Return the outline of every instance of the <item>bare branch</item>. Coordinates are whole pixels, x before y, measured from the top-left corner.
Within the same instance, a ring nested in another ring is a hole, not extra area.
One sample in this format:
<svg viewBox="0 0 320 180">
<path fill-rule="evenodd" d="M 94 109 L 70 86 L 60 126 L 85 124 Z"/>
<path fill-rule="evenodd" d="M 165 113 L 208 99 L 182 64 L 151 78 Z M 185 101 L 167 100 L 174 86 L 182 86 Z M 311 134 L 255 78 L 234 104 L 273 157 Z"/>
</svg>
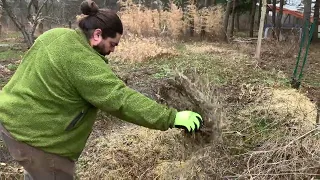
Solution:
<svg viewBox="0 0 320 180">
<path fill-rule="evenodd" d="M 315 128 L 302 135 L 288 143 L 284 148 L 286 148 L 295 142 L 304 138 L 314 132 L 320 130 L 320 126 L 319 126 Z"/>
<path fill-rule="evenodd" d="M 45 5 L 47 4 L 48 0 L 45 0 L 45 1 L 41 6 L 38 11 L 34 19 L 34 23 L 32 29 L 32 34 L 34 34 L 36 28 L 39 22 L 39 17 L 42 10 Z"/>
<path fill-rule="evenodd" d="M 24 28 L 23 24 L 18 20 L 18 19 L 13 12 L 11 8 L 8 4 L 6 0 L 1 0 L 3 8 L 7 13 L 8 15 L 19 30 L 25 29 Z"/>
<path fill-rule="evenodd" d="M 21 31 L 22 35 L 23 35 L 28 47 L 31 47 L 33 42 L 33 39 L 32 41 L 31 37 L 27 31 L 24 25 L 21 23 L 13 12 L 11 8 L 8 4 L 6 0 L 1 0 L 2 4 L 3 4 L 3 8 L 7 13 L 10 18 L 18 29 Z"/>
<path fill-rule="evenodd" d="M 272 173 L 268 174 L 250 174 L 235 176 L 224 176 L 224 178 L 241 178 L 255 176 L 255 177 L 262 176 L 277 176 L 292 175 L 302 175 L 315 176 L 319 176 L 320 174 L 312 173 L 299 173 L 293 172 L 291 173 L 286 173 L 270 174 Z"/>
<path fill-rule="evenodd" d="M 32 5 L 34 0 L 32 0 L 28 3 L 27 10 L 28 8 L 28 13 L 27 18 L 31 23 L 33 21 L 32 17 L 31 8 Z"/>
</svg>

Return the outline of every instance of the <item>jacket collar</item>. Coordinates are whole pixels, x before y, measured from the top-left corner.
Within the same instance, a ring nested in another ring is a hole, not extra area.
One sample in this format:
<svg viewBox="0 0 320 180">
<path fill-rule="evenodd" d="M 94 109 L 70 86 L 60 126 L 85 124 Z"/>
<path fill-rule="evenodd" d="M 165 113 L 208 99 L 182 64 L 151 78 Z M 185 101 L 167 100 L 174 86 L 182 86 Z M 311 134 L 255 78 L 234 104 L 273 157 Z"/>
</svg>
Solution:
<svg viewBox="0 0 320 180">
<path fill-rule="evenodd" d="M 82 38 L 80 38 L 82 43 L 89 48 L 95 53 L 98 55 L 108 64 L 108 59 L 104 56 L 99 53 L 94 49 L 90 46 L 90 42 L 89 41 L 85 35 L 82 31 L 81 29 L 77 28 L 75 29 L 76 33 Z"/>
</svg>

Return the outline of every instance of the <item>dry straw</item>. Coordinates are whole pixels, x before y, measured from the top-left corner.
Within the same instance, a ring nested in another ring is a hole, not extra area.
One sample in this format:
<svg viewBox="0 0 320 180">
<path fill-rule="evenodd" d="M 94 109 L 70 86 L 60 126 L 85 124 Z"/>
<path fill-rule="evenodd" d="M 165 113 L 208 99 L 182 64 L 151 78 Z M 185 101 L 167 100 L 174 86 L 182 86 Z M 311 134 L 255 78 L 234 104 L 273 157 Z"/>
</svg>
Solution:
<svg viewBox="0 0 320 180">
<path fill-rule="evenodd" d="M 160 9 L 156 9 L 152 10 L 145 7 L 141 5 L 134 4 L 131 0 L 126 1 L 120 1 L 121 6 L 122 8 L 119 14 L 124 24 L 126 34 L 134 34 L 139 36 L 168 37 L 176 39 L 187 37 L 190 35 L 190 27 L 194 28 L 195 35 L 200 36 L 202 30 L 204 31 L 207 37 L 214 39 L 220 38 L 221 28 L 223 13 L 223 6 L 217 6 L 210 8 L 205 8 L 198 10 L 195 5 L 191 3 L 187 6 L 187 10 L 184 12 L 173 3 L 170 3 L 170 6 L 168 10 Z"/>
</svg>

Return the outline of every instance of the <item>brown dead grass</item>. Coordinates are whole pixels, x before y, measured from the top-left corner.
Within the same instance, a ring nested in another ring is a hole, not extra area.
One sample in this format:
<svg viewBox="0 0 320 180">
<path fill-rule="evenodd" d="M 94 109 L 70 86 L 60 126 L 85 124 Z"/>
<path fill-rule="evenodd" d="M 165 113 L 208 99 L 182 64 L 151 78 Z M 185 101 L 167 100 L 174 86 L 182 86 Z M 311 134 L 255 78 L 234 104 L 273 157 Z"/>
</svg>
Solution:
<svg viewBox="0 0 320 180">
<path fill-rule="evenodd" d="M 293 127 L 296 123 L 302 126 L 298 128 L 300 129 L 308 130 L 316 125 L 317 108 L 315 103 L 312 103 L 309 98 L 294 89 L 268 89 L 256 100 L 260 102 L 258 104 L 254 104 L 253 106 L 242 111 L 243 115 L 249 115 L 255 112 L 264 112 L 269 118 L 271 117 L 275 119 L 287 118 L 290 119 L 290 123 Z"/>
<path fill-rule="evenodd" d="M 238 56 L 236 57 L 242 56 L 246 56 L 246 54 L 242 53 L 240 53 L 237 51 L 233 49 L 224 47 L 222 44 L 218 43 L 209 43 L 196 42 L 192 43 L 189 43 L 185 45 L 186 49 L 187 52 L 199 54 L 206 54 L 210 53 L 215 54 L 227 54 L 231 56 Z"/>
<path fill-rule="evenodd" d="M 95 147 L 90 149 L 92 150 L 87 153 L 92 153 L 96 157 L 86 156 L 81 160 L 86 163 L 85 170 L 81 166 L 81 170 L 79 173 L 80 179 L 133 179 L 138 178 L 145 179 L 154 178 L 156 175 L 151 171 L 162 161 L 183 160 L 189 154 L 183 144 L 178 142 L 184 139 L 178 130 L 171 130 L 165 133 L 140 127 L 133 126 L 125 129 L 118 130 L 118 132 L 105 137 L 101 137 L 95 140 Z"/>
<path fill-rule="evenodd" d="M 153 58 L 165 58 L 163 57 L 169 58 L 178 55 L 178 52 L 172 47 L 170 47 L 169 42 L 163 42 L 165 41 L 157 38 L 143 38 L 135 36 L 131 36 L 122 40 L 114 53 L 112 53 L 109 57 L 117 60 L 129 62 L 133 63 L 136 62 L 141 62 L 152 59 Z"/>
<path fill-rule="evenodd" d="M 158 84 L 162 87 L 151 87 L 160 90 L 157 95 L 167 104 L 182 109 L 189 109 L 201 112 L 204 116 L 207 123 L 204 129 L 197 134 L 189 135 L 175 129 L 166 132 L 156 131 L 134 126 L 123 128 L 89 143 L 89 147 L 79 163 L 79 174 L 82 179 L 227 179 L 307 179 L 320 177 L 320 152 L 319 129 L 314 125 L 316 114 L 315 105 L 301 92 L 289 89 L 279 89 L 267 87 L 259 83 L 255 84 L 235 84 L 222 88 L 222 92 L 203 78 L 199 77 L 198 73 L 190 74 L 181 82 L 181 75 Z M 186 45 L 186 53 L 212 54 L 218 54 L 227 58 L 223 65 L 227 68 L 242 69 L 240 73 L 245 73 L 241 59 L 246 59 L 246 63 L 252 63 L 247 54 L 213 45 L 203 45 L 195 43 Z M 215 109 L 222 109 L 223 116 L 217 119 Z M 236 99 L 236 102 L 226 102 L 224 97 L 220 94 L 228 95 L 230 99 Z M 128 42 L 127 47 L 134 47 Z M 281 53 L 280 57 L 287 56 Z M 213 133 L 218 133 L 212 138 Z M 211 109 L 205 107 L 210 107 L 215 106 Z M 138 58 L 130 58 L 134 60 Z"/>
<path fill-rule="evenodd" d="M 119 14 L 123 22 L 125 29 L 125 36 L 128 34 L 133 34 L 146 37 L 147 36 L 160 37 L 168 37 L 176 39 L 180 39 L 186 35 L 189 37 L 188 32 L 191 26 L 189 21 L 192 21 L 194 25 L 194 36 L 201 36 L 201 31 L 205 32 L 205 36 L 214 39 L 219 39 L 221 35 L 222 22 L 223 12 L 223 6 L 216 6 L 212 8 L 208 9 L 206 8 L 199 10 L 196 9 L 195 5 L 189 4 L 185 13 L 180 9 L 173 3 L 170 4 L 170 10 L 152 10 L 145 7 L 135 4 L 130 0 L 126 1 L 120 1 L 122 8 Z"/>
<path fill-rule="evenodd" d="M 135 126 L 129 126 L 105 137 L 98 138 L 86 152 L 88 156 L 83 157 L 80 164 L 86 164 L 80 167 L 79 174 L 82 179 L 211 179 L 245 179 L 249 178 L 262 179 L 309 179 L 320 175 L 320 169 L 319 129 L 306 122 L 313 121 L 313 115 L 314 105 L 304 95 L 292 90 L 270 89 L 261 87 L 253 92 L 249 87 L 242 91 L 242 95 L 250 97 L 254 100 L 238 112 L 229 108 L 223 109 L 227 112 L 222 126 L 221 141 L 200 141 L 207 135 L 201 133 L 192 135 L 184 134 L 181 130 L 173 129 L 165 132 L 157 131 Z M 186 80 L 182 84 L 178 77 L 175 81 L 177 85 L 171 79 L 169 84 L 163 83 L 165 93 L 159 93 L 169 104 L 176 102 L 180 108 L 194 109 L 198 106 L 204 106 L 208 103 L 220 108 L 217 99 L 221 99 L 213 87 L 196 81 Z M 213 115 L 209 109 L 203 108 L 202 111 L 209 110 L 208 115 Z M 203 112 L 205 119 L 208 123 L 208 117 Z M 211 121 L 219 120 L 213 117 Z M 192 87 L 198 87 L 195 91 Z M 195 96 L 199 100 L 194 100 Z"/>
</svg>

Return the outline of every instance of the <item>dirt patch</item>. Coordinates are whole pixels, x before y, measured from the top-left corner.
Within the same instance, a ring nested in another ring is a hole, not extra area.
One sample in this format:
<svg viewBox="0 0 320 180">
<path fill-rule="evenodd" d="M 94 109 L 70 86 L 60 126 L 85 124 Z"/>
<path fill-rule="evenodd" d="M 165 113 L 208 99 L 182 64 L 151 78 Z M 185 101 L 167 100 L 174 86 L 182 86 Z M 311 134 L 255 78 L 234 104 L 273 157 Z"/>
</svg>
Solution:
<svg viewBox="0 0 320 180">
<path fill-rule="evenodd" d="M 23 173 L 23 169 L 15 162 L 9 153 L 7 149 L 1 139 L 1 136 L 0 138 L 0 179 L 5 179 L 3 180 L 9 179 L 7 180 L 15 179 L 19 179 L 21 178 Z"/>
</svg>

